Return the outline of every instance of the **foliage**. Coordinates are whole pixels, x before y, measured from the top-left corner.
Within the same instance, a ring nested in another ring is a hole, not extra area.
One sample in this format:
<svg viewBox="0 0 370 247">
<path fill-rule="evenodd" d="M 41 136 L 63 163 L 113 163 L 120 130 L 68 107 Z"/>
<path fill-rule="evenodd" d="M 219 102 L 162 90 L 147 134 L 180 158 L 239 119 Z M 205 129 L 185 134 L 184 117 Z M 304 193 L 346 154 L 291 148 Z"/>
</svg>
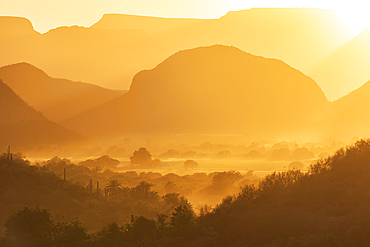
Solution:
<svg viewBox="0 0 370 247">
<path fill-rule="evenodd" d="M 82 165 L 90 168 L 94 168 L 98 167 L 103 168 L 109 168 L 113 169 L 117 167 L 117 166 L 120 162 L 116 159 L 114 159 L 108 156 L 107 154 L 96 159 L 89 159 L 85 161 L 78 163 L 78 165 Z"/>
<path fill-rule="evenodd" d="M 106 188 L 107 193 L 109 193 L 109 195 L 114 196 L 119 194 L 122 189 L 121 183 L 116 179 L 111 179 L 107 185 Z"/>
<path fill-rule="evenodd" d="M 10 216 L 6 222 L 5 225 L 6 228 L 4 242 L 4 246 L 36 246 L 34 247 L 43 246 L 49 246 L 51 242 L 52 238 L 52 234 L 55 230 L 54 223 L 51 219 L 51 215 L 50 212 L 44 209 L 40 209 L 38 205 L 34 208 L 29 208 L 27 206 Z"/>
<path fill-rule="evenodd" d="M 369 246 L 370 220 L 367 204 L 370 205 L 370 186 L 368 180 L 370 176 L 370 141 L 362 140 L 353 145 L 339 150 L 330 157 L 314 162 L 306 174 L 296 169 L 283 172 L 275 172 L 267 176 L 257 186 L 250 184 L 242 186 L 237 194 L 224 197 L 222 201 L 212 209 L 207 206 L 201 206 L 200 215 L 196 216 L 190 203 L 180 193 L 170 193 L 160 196 L 153 188 L 153 184 L 143 180 L 133 187 L 123 187 L 119 179 L 112 179 L 108 185 L 118 188 L 115 193 L 110 193 L 107 199 L 87 192 L 76 184 L 62 181 L 51 172 L 41 167 L 32 167 L 23 159 L 14 160 L 14 164 L 1 163 L 0 192 L 14 179 L 28 185 L 28 180 L 37 180 L 49 185 L 49 189 L 62 185 L 62 192 L 72 198 L 89 198 L 89 204 L 81 203 L 86 211 L 90 210 L 89 217 L 100 214 L 103 220 L 99 221 L 105 227 L 93 234 L 88 234 L 86 228 L 77 220 L 54 222 L 49 211 L 43 209 L 26 207 L 9 217 L 5 224 L 6 230 L 0 246 L 19 246 L 20 240 L 24 246 L 61 246 L 213 246 L 263 246 L 267 247 L 316 246 Z M 243 176 L 235 171 L 220 173 L 210 175 L 211 185 L 207 187 L 209 191 L 215 191 L 227 187 L 236 186 Z M 72 197 L 78 194 L 83 197 Z M 12 178 L 6 178 L 11 173 Z"/>
<path fill-rule="evenodd" d="M 191 169 L 197 168 L 198 167 L 198 163 L 193 160 L 186 160 L 184 163 L 184 168 Z"/>
<path fill-rule="evenodd" d="M 146 148 L 142 147 L 138 149 L 140 150 L 134 151 L 134 152 L 132 156 L 130 158 L 131 164 L 139 164 L 145 166 L 150 166 L 152 160 L 152 156 L 148 150 Z"/>
</svg>

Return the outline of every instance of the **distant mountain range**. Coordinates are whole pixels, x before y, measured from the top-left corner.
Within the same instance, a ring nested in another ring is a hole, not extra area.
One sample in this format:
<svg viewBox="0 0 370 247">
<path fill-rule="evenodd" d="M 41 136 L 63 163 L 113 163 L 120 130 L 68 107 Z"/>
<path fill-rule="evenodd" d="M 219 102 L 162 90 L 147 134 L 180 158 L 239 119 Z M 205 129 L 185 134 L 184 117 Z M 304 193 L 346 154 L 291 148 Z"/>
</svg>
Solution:
<svg viewBox="0 0 370 247">
<path fill-rule="evenodd" d="M 50 77 L 46 73 L 30 64 L 24 63 L 0 67 L 0 78 L 17 94 L 30 105 L 37 110 L 42 112 L 47 118 L 53 121 L 58 122 L 65 120 L 113 99 L 123 94 L 112 90 L 105 89 L 95 85 L 79 82 L 74 82 L 63 79 L 55 79 Z"/>
<path fill-rule="evenodd" d="M 181 28 L 200 24 L 211 20 L 203 19 L 179 18 L 166 18 L 146 16 L 140 16 L 124 14 L 104 14 L 102 18 L 96 23 L 91 26 L 91 28 L 108 29 L 124 29 L 129 30 L 131 29 L 142 30 L 149 35 L 156 35 L 156 34 L 175 30 Z"/>
<path fill-rule="evenodd" d="M 88 136 L 115 136 L 135 134 L 151 135 L 158 134 L 240 134 L 252 140 L 259 139 L 321 139 L 342 138 L 347 139 L 357 135 L 363 137 L 369 135 L 370 118 L 365 113 L 370 107 L 370 82 L 337 101 L 328 102 L 319 86 L 312 79 L 281 61 L 253 55 L 234 47 L 217 45 L 208 47 L 202 47 L 181 51 L 171 56 L 153 69 L 141 71 L 134 78 L 129 92 L 124 94 L 89 84 L 61 79 L 53 79 L 44 72 L 27 63 L 16 64 L 0 68 L 0 78 L 10 82 L 10 87 L 36 109 L 44 112 L 46 116 L 68 128 Z M 59 136 L 50 132 L 62 133 L 68 139 L 79 139 L 78 135 L 49 121 L 39 112 L 35 111 L 3 84 L 1 99 L 1 115 L 0 122 L 3 139 L 8 143 L 13 138 L 20 138 L 14 142 L 21 143 L 27 139 L 28 132 L 40 136 L 47 134 L 37 134 L 45 129 L 48 136 Z M 28 144 L 33 143 L 32 138 L 28 138 Z M 51 142 L 45 136 L 46 144 Z"/>
<path fill-rule="evenodd" d="M 253 54 L 282 60 L 291 66 L 305 72 L 311 67 L 355 35 L 352 30 L 337 19 L 334 12 L 326 10 L 310 9 L 253 9 L 243 11 L 231 12 L 219 19 L 204 20 L 200 19 L 185 19 L 144 17 L 124 15 L 105 15 L 100 21 L 89 28 L 75 27 L 60 27 L 41 35 L 33 30 L 31 25 L 23 19 L 19 20 L 14 19 L 14 23 L 2 21 L 4 25 L 24 33 L 23 37 L 4 35 L 0 34 L 0 66 L 23 62 L 27 62 L 43 69 L 53 77 L 71 79 L 77 81 L 85 81 L 105 87 L 119 89 L 128 89 L 134 75 L 144 69 L 151 69 L 171 55 L 180 50 L 217 44 L 232 45 Z"/>
<path fill-rule="evenodd" d="M 39 33 L 34 30 L 32 24 L 28 19 L 20 17 L 2 16 L 0 18 L 0 38 L 6 38 L 13 37 L 22 38 L 22 36 L 34 35 L 36 36 L 40 35 Z"/>
<path fill-rule="evenodd" d="M 0 79 L 0 115 L 2 116 L 0 119 L 0 145 L 5 146 L 9 145 L 21 147 L 30 146 L 71 143 L 72 142 L 81 141 L 84 139 L 81 135 L 62 127 L 48 120 L 39 112 L 35 110 L 28 105 L 21 99 L 5 84 Z"/>
<path fill-rule="evenodd" d="M 179 52 L 170 57 L 153 69 L 140 72 L 134 77 L 129 93 L 62 123 L 67 127 L 88 135 L 100 135 L 118 133 L 161 133 L 182 134 L 186 133 L 199 134 L 243 134 L 251 138 L 284 138 L 306 133 L 317 116 L 320 109 L 326 108 L 329 103 L 320 89 L 314 81 L 297 70 L 278 60 L 251 55 L 236 48 L 218 45 L 209 47 L 203 47 Z"/>
<path fill-rule="evenodd" d="M 329 100 L 335 100 L 362 86 L 366 82 L 370 80 L 370 72 L 369 68 L 370 62 L 370 28 L 367 28 L 361 33 L 335 50 L 324 59 L 306 72 L 321 86 Z"/>
<path fill-rule="evenodd" d="M 325 113 L 322 114 L 322 118 L 320 121 L 326 125 L 322 132 L 323 134 L 323 138 L 337 138 L 348 139 L 354 136 L 360 137 L 361 138 L 370 137 L 370 115 L 366 114 L 370 111 L 370 80 L 364 84 L 364 85 L 345 96 L 331 103 L 329 108 L 327 108 Z"/>
<path fill-rule="evenodd" d="M 337 18 L 333 11 L 327 10 L 296 8 L 257 8 L 249 10 L 231 11 L 219 19 L 202 20 L 186 19 L 143 17 L 124 15 L 106 15 L 92 27 L 122 29 L 128 29 L 137 28 L 145 31 L 159 43 L 164 44 L 171 54 L 182 49 L 217 44 L 232 45 L 253 54 L 271 58 L 277 58 L 302 71 L 306 70 L 319 61 L 336 48 L 354 36 L 354 32 Z"/>
</svg>

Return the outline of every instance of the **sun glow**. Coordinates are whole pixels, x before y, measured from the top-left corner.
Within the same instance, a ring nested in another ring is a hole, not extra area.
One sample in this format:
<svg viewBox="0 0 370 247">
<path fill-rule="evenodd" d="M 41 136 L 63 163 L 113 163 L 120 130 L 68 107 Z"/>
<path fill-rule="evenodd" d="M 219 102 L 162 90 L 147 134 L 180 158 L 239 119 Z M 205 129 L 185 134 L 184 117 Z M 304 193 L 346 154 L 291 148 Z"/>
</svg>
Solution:
<svg viewBox="0 0 370 247">
<path fill-rule="evenodd" d="M 298 0 L 275 0 L 257 1 L 253 1 L 233 0 L 228 5 L 228 10 L 238 10 L 252 8 L 276 7 L 279 8 L 311 8 L 330 9 L 334 11 L 338 18 L 355 31 L 359 33 L 366 28 L 370 26 L 370 16 L 368 15 L 368 11 L 370 7 L 370 2 L 366 1 L 355 0 L 350 2 L 348 1 L 328 1 L 316 0 L 310 1 Z"/>
</svg>

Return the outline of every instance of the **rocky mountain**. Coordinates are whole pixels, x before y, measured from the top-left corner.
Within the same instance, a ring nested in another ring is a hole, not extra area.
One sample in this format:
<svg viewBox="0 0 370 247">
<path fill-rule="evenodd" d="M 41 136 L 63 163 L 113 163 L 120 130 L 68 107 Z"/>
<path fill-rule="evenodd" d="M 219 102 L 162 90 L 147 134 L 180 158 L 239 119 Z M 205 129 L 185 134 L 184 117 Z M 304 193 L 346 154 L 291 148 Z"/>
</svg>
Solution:
<svg viewBox="0 0 370 247">
<path fill-rule="evenodd" d="M 325 124 L 324 132 L 326 136 L 323 137 L 327 138 L 350 139 L 357 136 L 362 138 L 370 136 L 369 126 L 370 124 L 370 117 L 367 113 L 370 108 L 370 101 L 369 97 L 370 93 L 370 81 L 364 84 L 364 85 L 345 96 L 337 100 L 330 103 L 330 107 L 328 107 L 322 115 L 322 119 L 320 121 Z"/>
<path fill-rule="evenodd" d="M 253 54 L 282 60 L 291 66 L 304 72 L 338 47 L 355 35 L 351 29 L 338 19 L 333 11 L 329 10 L 298 8 L 256 8 L 247 10 L 229 12 L 224 16 L 218 19 L 204 20 L 182 20 L 181 26 L 179 20 L 168 18 L 166 25 L 177 23 L 178 27 L 165 31 L 165 28 L 158 30 L 155 25 L 147 25 L 148 21 L 146 17 L 124 16 L 105 16 L 95 26 L 114 27 L 139 28 L 150 34 L 159 43 L 166 44 L 166 48 L 172 53 L 182 49 L 215 44 L 232 45 Z M 112 24 L 108 25 L 108 19 L 113 19 Z M 162 25 L 167 27 L 162 18 Z"/>
<path fill-rule="evenodd" d="M 82 136 L 72 131 L 62 127 L 48 120 L 39 112 L 28 105 L 18 96 L 4 83 L 0 79 L 0 116 L 1 114 L 0 123 L 0 145 L 5 146 L 10 145 L 23 147 L 53 144 L 60 144 L 84 140 Z"/>
<path fill-rule="evenodd" d="M 41 35 L 31 35 L 23 39 L 13 38 L 1 41 L 0 50 L 0 67 L 13 63 L 27 62 L 45 70 L 53 77 L 70 79 L 77 81 L 87 81 L 105 87 L 117 89 L 127 89 L 136 73 L 144 69 L 152 68 L 169 56 L 180 50 L 217 44 L 232 45 L 256 55 L 283 60 L 291 66 L 304 72 L 311 66 L 321 60 L 328 54 L 355 35 L 350 29 L 337 19 L 333 11 L 313 9 L 252 9 L 243 11 L 231 12 L 221 18 L 206 20 L 163 18 L 122 15 L 106 15 L 97 23 L 90 28 L 76 27 L 60 27 Z"/>
<path fill-rule="evenodd" d="M 5 38 L 10 38 L 8 37 L 31 35 L 35 35 L 39 34 L 34 29 L 32 24 L 28 19 L 20 17 L 4 16 L 0 16 L 0 39 Z"/>
<path fill-rule="evenodd" d="M 281 61 L 252 55 L 233 47 L 217 45 L 216 46 L 196 48 L 179 52 L 170 57 L 153 69 L 142 71 L 135 76 L 129 92 L 121 97 L 104 104 L 79 116 L 64 122 L 65 126 L 83 133 L 93 135 L 117 133 L 161 133 L 182 134 L 186 133 L 205 134 L 243 134 L 252 138 L 268 138 L 286 137 L 300 133 L 304 134 L 318 113 L 318 109 L 325 107 L 328 103 L 323 93 L 314 81 Z"/>
<path fill-rule="evenodd" d="M 338 48 L 326 57 L 311 69 L 307 72 L 321 87 L 326 94 L 329 100 L 335 100 L 358 88 L 370 79 L 370 73 L 367 66 L 370 64 L 370 27 L 358 35 Z"/>
<path fill-rule="evenodd" d="M 120 96 L 121 93 L 111 90 L 105 89 L 95 85 L 79 82 L 73 82 L 68 80 L 51 78 L 43 71 L 27 63 L 18 63 L 0 68 L 0 78 L 16 93 L 29 104 L 42 113 L 50 120 L 57 122 L 70 118 L 81 113 Z"/>
<path fill-rule="evenodd" d="M 98 22 L 91 26 L 91 28 L 108 29 L 128 29 L 126 30 L 135 29 L 142 30 L 151 35 L 162 32 L 174 31 L 175 30 L 183 27 L 196 25 L 203 22 L 207 22 L 209 20 L 203 19 L 179 18 L 166 18 L 147 16 L 142 16 L 123 14 L 104 14 L 102 18 Z"/>
</svg>

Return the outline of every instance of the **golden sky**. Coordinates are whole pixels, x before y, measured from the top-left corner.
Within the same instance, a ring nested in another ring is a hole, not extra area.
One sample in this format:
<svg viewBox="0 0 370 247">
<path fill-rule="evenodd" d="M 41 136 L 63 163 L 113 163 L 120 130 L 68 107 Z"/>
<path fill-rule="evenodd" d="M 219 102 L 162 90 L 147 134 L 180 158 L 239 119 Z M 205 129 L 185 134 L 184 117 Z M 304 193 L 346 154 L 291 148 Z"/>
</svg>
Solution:
<svg viewBox="0 0 370 247">
<path fill-rule="evenodd" d="M 359 32 L 370 25 L 370 15 L 368 15 L 370 5 L 369 1 L 359 0 L 344 1 L 332 0 L 328 1 L 322 0 L 66 0 L 62 1 L 58 0 L 0 0 L 0 15 L 7 16 L 20 16 L 25 17 L 31 20 L 36 30 L 40 32 L 45 32 L 50 29 L 60 26 L 69 26 L 74 25 L 89 26 L 98 21 L 104 13 L 120 13 L 155 16 L 172 17 L 218 18 L 231 10 L 249 9 L 255 7 L 296 7 L 319 8 L 332 9 L 341 20 L 356 31 Z"/>
</svg>

